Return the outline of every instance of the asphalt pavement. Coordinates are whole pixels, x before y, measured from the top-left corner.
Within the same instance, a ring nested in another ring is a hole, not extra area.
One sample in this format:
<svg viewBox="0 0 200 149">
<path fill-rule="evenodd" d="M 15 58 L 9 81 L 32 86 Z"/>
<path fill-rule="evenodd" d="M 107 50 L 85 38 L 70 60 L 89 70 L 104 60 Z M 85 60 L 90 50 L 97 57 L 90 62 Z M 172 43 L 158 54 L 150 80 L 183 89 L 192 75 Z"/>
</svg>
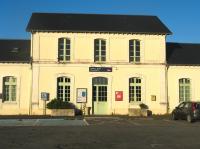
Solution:
<svg viewBox="0 0 200 149">
<path fill-rule="evenodd" d="M 179 121 L 174 121 L 167 118 L 156 119 L 152 118 L 133 118 L 125 117 L 127 118 L 119 117 L 86 117 L 84 121 L 88 124 L 86 125 L 76 125 L 54 126 L 19 126 L 0 126 L 0 149 L 41 149 L 45 148 L 52 149 L 130 149 L 161 149 L 199 149 L 200 145 L 200 122 L 193 123 L 191 124 L 181 120 Z"/>
<path fill-rule="evenodd" d="M 20 127 L 25 126 L 81 126 L 88 125 L 88 123 L 83 119 L 84 120 L 74 119 L 0 119 L 0 126 L 15 126 L 13 127 L 22 126 Z"/>
</svg>

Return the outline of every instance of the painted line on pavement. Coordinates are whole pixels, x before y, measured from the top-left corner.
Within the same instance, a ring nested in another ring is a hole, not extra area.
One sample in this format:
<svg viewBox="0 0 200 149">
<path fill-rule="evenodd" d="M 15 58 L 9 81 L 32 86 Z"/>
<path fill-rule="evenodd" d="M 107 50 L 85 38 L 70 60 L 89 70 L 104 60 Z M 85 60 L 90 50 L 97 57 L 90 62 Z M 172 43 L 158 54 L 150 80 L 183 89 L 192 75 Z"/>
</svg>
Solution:
<svg viewBox="0 0 200 149">
<path fill-rule="evenodd" d="M 85 121 L 86 126 L 89 126 L 89 123 L 85 120 L 87 119 L 83 119 L 84 123 Z"/>
<path fill-rule="evenodd" d="M 37 126 L 37 124 L 39 121 L 39 119 L 38 119 L 34 122 L 33 126 Z"/>
<path fill-rule="evenodd" d="M 127 121 L 130 123 L 136 126 L 141 126 L 141 124 L 136 122 L 131 121 Z"/>
<path fill-rule="evenodd" d="M 18 126 L 16 127 L 21 126 L 83 126 L 90 125 L 86 122 L 88 121 L 80 120 L 72 120 L 56 119 L 33 119 L 35 120 L 31 119 L 19 119 L 21 120 L 15 119 L 11 119 L 7 120 L 0 120 L 0 127 L 5 127 L 9 126 L 13 127 Z"/>
</svg>

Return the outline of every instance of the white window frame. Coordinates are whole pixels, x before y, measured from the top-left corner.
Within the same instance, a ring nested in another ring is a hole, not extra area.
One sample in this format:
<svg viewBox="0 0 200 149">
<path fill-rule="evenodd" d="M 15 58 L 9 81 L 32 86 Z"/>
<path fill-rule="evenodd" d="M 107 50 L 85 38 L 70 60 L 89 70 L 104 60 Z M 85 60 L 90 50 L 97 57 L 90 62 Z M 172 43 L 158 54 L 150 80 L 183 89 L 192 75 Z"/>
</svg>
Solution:
<svg viewBox="0 0 200 149">
<path fill-rule="evenodd" d="M 70 62 L 71 58 L 71 42 L 70 38 L 59 38 L 58 41 L 58 61 L 63 62 Z M 60 48 L 60 46 L 62 43 L 63 48 Z M 60 52 L 63 51 L 63 53 L 61 56 Z M 63 39 L 63 43 L 62 41 Z M 67 43 L 68 42 L 70 43 Z M 69 58 L 66 58 L 67 57 Z"/>
<path fill-rule="evenodd" d="M 129 40 L 129 62 L 132 63 L 140 63 L 141 59 L 141 41 L 137 39 L 133 39 Z M 137 46 L 139 46 L 139 51 L 137 51 Z M 131 42 L 133 42 L 132 46 L 131 44 L 130 41 Z M 139 42 L 139 45 L 136 44 Z M 132 55 L 130 54 L 133 53 Z"/>
</svg>

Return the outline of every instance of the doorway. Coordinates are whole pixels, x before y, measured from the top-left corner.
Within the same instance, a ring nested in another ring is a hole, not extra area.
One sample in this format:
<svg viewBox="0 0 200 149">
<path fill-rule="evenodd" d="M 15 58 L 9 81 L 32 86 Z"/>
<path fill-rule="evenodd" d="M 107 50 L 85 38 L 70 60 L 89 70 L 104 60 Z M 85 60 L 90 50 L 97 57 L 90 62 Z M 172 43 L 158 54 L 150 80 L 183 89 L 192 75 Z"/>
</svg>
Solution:
<svg viewBox="0 0 200 149">
<path fill-rule="evenodd" d="M 108 113 L 108 103 L 107 99 L 108 91 L 108 79 L 104 77 L 96 77 L 92 79 L 92 100 L 93 106 L 92 110 L 93 114 L 98 115 L 104 115 Z"/>
</svg>

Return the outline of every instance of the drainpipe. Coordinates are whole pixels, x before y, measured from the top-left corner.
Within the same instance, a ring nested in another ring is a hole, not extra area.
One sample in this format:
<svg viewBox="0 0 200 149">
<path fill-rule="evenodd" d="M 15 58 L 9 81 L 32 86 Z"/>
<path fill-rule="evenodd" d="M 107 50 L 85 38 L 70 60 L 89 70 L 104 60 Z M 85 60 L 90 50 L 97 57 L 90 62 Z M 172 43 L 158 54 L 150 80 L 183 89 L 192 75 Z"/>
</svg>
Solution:
<svg viewBox="0 0 200 149">
<path fill-rule="evenodd" d="M 31 74 L 30 78 L 31 76 L 30 83 L 30 90 L 29 105 L 29 115 L 33 114 L 32 113 L 32 92 L 33 86 L 32 88 L 33 84 L 33 35 L 32 34 L 34 33 L 31 33 L 31 51 L 30 64 Z"/>
<path fill-rule="evenodd" d="M 168 72 L 169 66 L 167 60 L 167 50 L 166 52 L 167 48 L 167 47 L 166 43 L 167 45 L 166 40 L 167 36 L 165 36 L 165 85 L 166 99 L 166 105 L 167 103 L 166 107 L 166 111 L 168 115 L 169 113 L 169 108 L 170 110 L 169 105 L 168 90 Z"/>
<path fill-rule="evenodd" d="M 167 114 L 169 114 L 169 105 L 168 92 L 168 72 L 169 66 L 166 62 L 165 73 L 165 80 L 166 78 L 165 82 L 166 81 L 165 85 L 166 83 L 166 96 L 167 108 L 166 106 L 167 110 L 166 108 Z"/>
</svg>

